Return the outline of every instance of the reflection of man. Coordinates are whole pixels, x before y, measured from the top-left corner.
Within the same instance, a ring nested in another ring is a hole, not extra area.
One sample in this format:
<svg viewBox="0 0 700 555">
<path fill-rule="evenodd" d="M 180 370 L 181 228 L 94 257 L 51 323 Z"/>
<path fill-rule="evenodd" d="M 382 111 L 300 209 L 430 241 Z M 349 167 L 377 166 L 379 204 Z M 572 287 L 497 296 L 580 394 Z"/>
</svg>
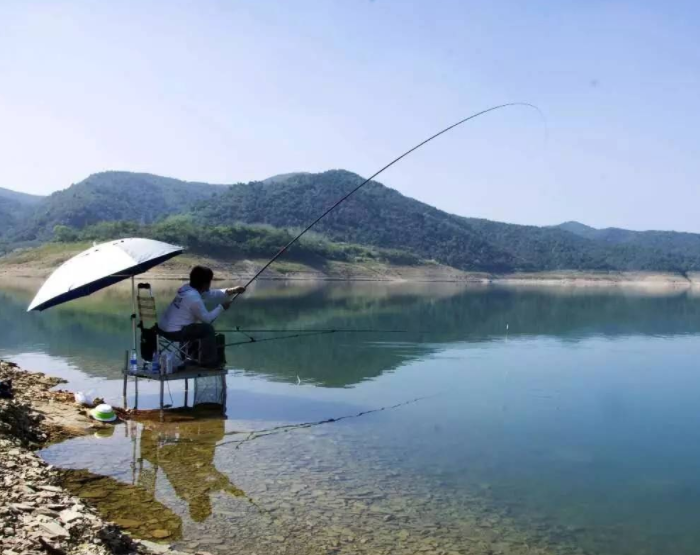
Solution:
<svg viewBox="0 0 700 555">
<path fill-rule="evenodd" d="M 231 484 L 227 476 L 216 469 L 213 461 L 217 442 L 224 438 L 224 419 L 213 419 L 188 422 L 159 424 L 151 423 L 144 426 L 140 441 L 141 457 L 157 468 L 162 468 L 169 482 L 178 496 L 188 504 L 190 516 L 195 522 L 201 522 L 207 519 L 212 513 L 210 494 L 220 491 L 225 491 L 236 496 L 246 495 L 242 491 Z"/>
<path fill-rule="evenodd" d="M 164 336 L 172 341 L 183 341 L 200 340 L 200 362 L 206 366 L 215 366 L 223 362 L 217 351 L 216 335 L 212 323 L 221 313 L 230 307 L 232 295 L 244 293 L 245 288 L 241 286 L 223 290 L 211 290 L 211 283 L 213 279 L 213 271 L 209 268 L 201 266 L 195 266 L 191 271 L 189 284 L 184 285 L 179 289 L 175 298 L 163 314 L 158 325 Z M 205 299 L 220 302 L 213 310 L 209 311 L 204 303 Z"/>
</svg>

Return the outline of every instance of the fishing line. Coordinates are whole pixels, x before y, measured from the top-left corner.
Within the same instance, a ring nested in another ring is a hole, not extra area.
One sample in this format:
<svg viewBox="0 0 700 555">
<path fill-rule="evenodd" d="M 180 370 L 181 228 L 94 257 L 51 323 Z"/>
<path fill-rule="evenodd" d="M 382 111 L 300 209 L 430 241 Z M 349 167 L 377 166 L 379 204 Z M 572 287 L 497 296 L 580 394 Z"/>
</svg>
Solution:
<svg viewBox="0 0 700 555">
<path fill-rule="evenodd" d="M 292 239 L 276 254 L 246 283 L 245 288 L 249 286 L 272 264 L 306 233 L 322 219 L 356 192 L 376 177 L 395 164 L 410 154 L 438 137 L 463 124 L 484 114 L 509 107 L 525 107 L 533 109 L 540 115 L 544 122 L 546 131 L 546 119 L 542 111 L 536 106 L 532 104 L 523 102 L 514 102 L 494 106 L 471 115 L 443 129 L 405 152 L 383 167 L 349 192 L 330 207 Z M 231 301 L 235 300 L 240 294 L 236 294 L 232 297 Z"/>
<path fill-rule="evenodd" d="M 269 332 L 272 333 L 286 333 L 297 332 L 292 335 L 284 336 L 268 337 L 260 339 L 251 336 L 243 332 L 244 330 L 234 329 L 235 330 L 217 330 L 217 332 L 226 333 L 237 332 L 243 334 L 249 340 L 230 343 L 225 344 L 226 347 L 247 344 L 271 341 L 276 340 L 298 338 L 339 333 L 409 333 L 405 330 L 357 330 L 353 329 L 349 330 L 337 329 L 311 329 L 287 330 L 283 329 L 275 330 L 271 329 L 245 330 L 245 331 L 252 333 L 256 332 L 261 333 Z"/>
<path fill-rule="evenodd" d="M 239 440 L 232 440 L 219 443 L 217 447 L 234 444 L 238 450 L 243 444 L 258 438 L 287 432 L 292 430 L 309 428 L 325 424 L 336 423 L 347 419 L 356 418 L 383 411 L 396 409 L 407 405 L 416 403 L 434 396 L 427 396 L 419 397 L 398 403 L 394 405 L 380 408 L 367 410 L 354 414 L 341 416 L 336 418 L 330 418 L 318 421 L 295 424 L 282 425 L 266 429 L 255 430 L 248 432 L 235 431 L 225 433 L 224 436 L 247 434 L 246 438 Z"/>
<path fill-rule="evenodd" d="M 217 330 L 220 332 L 226 332 L 231 331 L 242 334 L 243 335 L 249 339 L 249 342 L 255 342 L 256 340 L 255 338 L 244 332 L 249 331 L 247 330 L 242 330 L 237 327 L 235 330 Z"/>
<path fill-rule="evenodd" d="M 270 341 L 287 339 L 308 337 L 312 336 L 325 335 L 332 334 L 337 332 L 334 330 L 325 330 L 325 331 L 306 333 L 300 333 L 287 336 L 281 336 L 268 338 L 258 339 L 251 338 L 250 340 L 246 341 L 242 341 L 230 343 L 225 344 L 225 347 L 228 347 L 240 345 L 266 342 Z"/>
</svg>

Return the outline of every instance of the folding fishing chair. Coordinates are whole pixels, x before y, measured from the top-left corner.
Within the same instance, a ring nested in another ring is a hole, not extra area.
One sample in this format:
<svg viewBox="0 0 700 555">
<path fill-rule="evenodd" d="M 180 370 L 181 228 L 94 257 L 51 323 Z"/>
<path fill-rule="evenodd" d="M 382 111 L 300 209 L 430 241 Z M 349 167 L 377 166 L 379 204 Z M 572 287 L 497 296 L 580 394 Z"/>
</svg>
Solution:
<svg viewBox="0 0 700 555">
<path fill-rule="evenodd" d="M 189 364 L 201 365 L 199 353 L 201 352 L 199 340 L 180 341 L 175 334 L 171 334 L 159 329 L 155 297 L 154 298 L 150 283 L 138 283 L 137 304 L 140 322 L 138 326 L 141 331 L 141 352 L 143 360 L 151 360 L 162 352 L 171 352 L 180 362 L 180 367 Z"/>
</svg>

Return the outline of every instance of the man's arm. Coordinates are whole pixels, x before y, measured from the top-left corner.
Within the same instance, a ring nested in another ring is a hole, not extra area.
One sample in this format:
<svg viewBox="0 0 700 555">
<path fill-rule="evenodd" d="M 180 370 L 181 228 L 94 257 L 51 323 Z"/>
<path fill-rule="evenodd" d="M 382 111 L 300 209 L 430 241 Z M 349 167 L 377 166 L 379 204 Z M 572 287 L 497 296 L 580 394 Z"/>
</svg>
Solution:
<svg viewBox="0 0 700 555">
<path fill-rule="evenodd" d="M 206 300 L 221 301 L 236 294 L 241 295 L 246 289 L 242 286 L 238 286 L 233 288 L 223 289 L 214 289 L 202 294 L 202 298 Z"/>
<path fill-rule="evenodd" d="M 226 308 L 220 304 L 210 311 L 207 310 L 201 298 L 194 301 L 191 308 L 192 313 L 196 321 L 211 324 Z"/>
<path fill-rule="evenodd" d="M 205 301 L 220 301 L 224 300 L 227 296 L 226 290 L 222 289 L 212 289 L 200 295 Z"/>
</svg>

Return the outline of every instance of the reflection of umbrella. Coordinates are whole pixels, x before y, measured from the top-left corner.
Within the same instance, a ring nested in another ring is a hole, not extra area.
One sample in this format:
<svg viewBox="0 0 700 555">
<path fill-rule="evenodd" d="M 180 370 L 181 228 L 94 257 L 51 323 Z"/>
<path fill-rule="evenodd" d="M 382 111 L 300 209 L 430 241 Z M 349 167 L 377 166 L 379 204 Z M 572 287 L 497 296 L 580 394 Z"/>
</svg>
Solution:
<svg viewBox="0 0 700 555">
<path fill-rule="evenodd" d="M 30 305 L 28 311 L 46 309 L 71 300 L 86 296 L 111 285 L 144 272 L 183 252 L 181 247 L 149 239 L 135 238 L 128 238 L 97 245 L 75 256 L 60 266 L 45 282 Z"/>
</svg>

